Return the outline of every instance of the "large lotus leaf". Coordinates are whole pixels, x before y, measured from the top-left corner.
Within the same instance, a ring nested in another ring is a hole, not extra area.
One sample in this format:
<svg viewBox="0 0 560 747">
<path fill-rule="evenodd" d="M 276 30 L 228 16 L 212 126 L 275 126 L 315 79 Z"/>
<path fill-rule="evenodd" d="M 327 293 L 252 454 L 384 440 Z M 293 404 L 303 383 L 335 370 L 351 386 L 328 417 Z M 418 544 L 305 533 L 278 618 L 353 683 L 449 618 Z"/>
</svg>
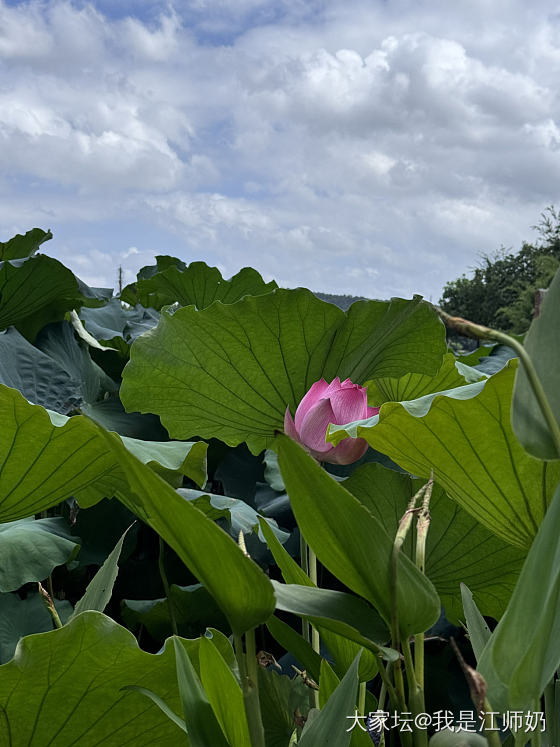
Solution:
<svg viewBox="0 0 560 747">
<path fill-rule="evenodd" d="M 101 425 L 107 430 L 116 432 L 121 435 L 148 441 L 152 440 L 163 441 L 169 436 L 156 415 L 126 412 L 117 393 L 104 399 L 89 403 L 83 403 L 80 408 L 80 412 L 89 417 Z"/>
<path fill-rule="evenodd" d="M 80 395 L 84 403 L 94 403 L 104 398 L 110 394 L 116 395 L 119 385 L 106 374 L 91 358 L 88 347 L 81 341 L 76 338 L 73 327 L 69 322 L 64 322 L 49 324 L 39 334 L 35 342 L 36 346 L 64 368 L 76 379 L 80 381 Z"/>
<path fill-rule="evenodd" d="M 100 437 L 98 428 L 90 421 L 80 416 L 70 418 L 48 412 L 40 406 L 32 405 L 16 390 L 0 385 L 0 421 L 2 425 L 0 432 L 0 522 L 11 521 L 26 517 L 51 507 L 73 495 L 81 498 L 86 506 L 105 496 L 112 496 L 121 489 L 126 491 L 126 481 L 115 456 Z M 174 466 L 190 476 L 192 459 L 192 476 L 196 479 L 201 478 L 204 443 L 171 445 L 171 454 L 167 444 L 140 443 L 131 439 L 126 443 L 148 462 L 165 459 L 162 469 Z"/>
<path fill-rule="evenodd" d="M 278 290 L 262 296 L 247 297 L 232 306 L 217 302 L 201 312 L 190 306 L 171 314 L 164 312 L 156 329 L 138 339 L 131 348 L 131 360 L 124 372 L 121 397 L 126 409 L 157 413 L 173 438 L 216 437 L 232 446 L 245 441 L 254 454 L 272 445 L 275 430 L 282 429 L 286 406 L 293 412 L 310 386 L 321 377 L 331 381 L 336 375 L 360 383 L 374 376 L 399 376 L 408 371 L 435 374 L 441 365 L 444 349 L 444 329 L 434 311 L 418 297 L 411 301 L 404 300 L 356 302 L 346 314 L 333 305 L 320 301 L 309 290 Z"/>
<path fill-rule="evenodd" d="M 126 744 L 142 747 L 164 746 L 175 747 L 181 740 L 181 732 L 157 707 L 139 693 L 122 689 L 129 685 L 148 687 L 167 702 L 176 713 L 180 708 L 176 680 L 173 647 L 168 645 L 162 654 L 154 655 L 140 650 L 133 635 L 100 612 L 85 612 L 59 630 L 27 637 L 20 641 L 13 660 L 0 668 L 0 708 L 4 717 L 0 720 L 0 743 L 20 747 L 54 744 L 64 747 L 81 744 L 121 747 Z M 198 645 L 197 641 L 182 641 L 182 645 L 192 648 Z"/>
<path fill-rule="evenodd" d="M 173 608 L 174 617 L 178 628 L 179 634 L 186 637 L 194 637 L 202 634 L 207 627 L 211 626 L 226 631 L 228 630 L 226 619 L 207 589 L 200 584 L 185 586 L 178 586 L 172 583 L 169 590 L 169 601 Z M 172 634 L 168 598 L 149 600 L 123 600 L 121 612 L 123 621 L 132 629 L 137 629 L 141 624 L 155 640 L 163 640 Z"/>
<path fill-rule="evenodd" d="M 53 627 L 53 620 L 38 591 L 34 590 L 28 594 L 25 599 L 21 599 L 19 595 L 14 593 L 0 593 L 0 665 L 8 662 L 13 656 L 20 639 L 31 634 L 52 631 Z M 53 599 L 60 621 L 65 624 L 72 614 L 72 606 L 67 600 Z"/>
<path fill-rule="evenodd" d="M 0 262 L 0 330 L 14 324 L 27 339 L 33 341 L 40 329 L 50 322 L 62 320 L 66 312 L 84 305 L 100 305 L 106 303 L 106 290 L 89 288 L 75 277 L 73 273 L 57 260 L 40 254 L 31 257 Z"/>
<path fill-rule="evenodd" d="M 560 545 L 558 541 L 558 528 L 560 520 L 560 492 L 559 488 L 542 523 L 524 564 L 517 584 L 506 612 L 493 632 L 480 657 L 478 667 L 488 686 L 488 700 L 496 710 L 503 712 L 510 710 L 530 711 L 539 703 L 542 693 L 560 665 L 560 638 L 558 634 L 558 622 L 560 618 Z"/>
<path fill-rule="evenodd" d="M 299 527 L 304 537 L 323 565 L 343 583 L 372 604 L 388 624 L 392 624 L 393 595 L 391 585 L 391 562 L 394 540 L 386 531 L 381 522 L 297 444 L 285 435 L 278 435 L 279 464 Z M 398 564 L 398 581 L 396 593 L 401 635 L 407 636 L 427 630 L 437 620 L 440 610 L 439 598 L 432 584 L 405 555 L 400 554 Z"/>
<path fill-rule="evenodd" d="M 217 601 L 228 620 L 233 632 L 242 633 L 265 621 L 272 614 L 275 604 L 273 590 L 269 579 L 255 563 L 245 555 L 233 539 L 208 518 L 189 501 L 184 499 L 154 472 L 147 468 L 126 449 L 119 437 L 95 426 L 118 462 L 126 481 L 126 490 L 118 493 L 119 499 L 154 529 L 175 551 L 187 566 L 206 587 Z M 220 564 L 216 565 L 216 558 L 220 558 Z"/>
<path fill-rule="evenodd" d="M 38 335 L 33 346 L 13 326 L 0 333 L 0 383 L 17 389 L 31 402 L 63 414 L 78 408 L 84 403 L 95 403 L 109 392 L 117 393 L 118 387 L 92 360 L 87 349 L 76 340 L 71 326 L 67 321 L 47 325 Z"/>
<path fill-rule="evenodd" d="M 313 704 L 313 691 L 306 685 L 301 677 L 291 677 L 280 674 L 272 669 L 259 668 L 258 676 L 259 682 L 259 697 L 267 747 L 285 747 L 289 745 L 291 736 L 295 728 L 296 713 L 304 720 Z"/>
<path fill-rule="evenodd" d="M 137 274 L 137 279 L 143 279 L 151 277 L 158 272 L 163 271 L 172 266 L 174 266 L 181 270 L 186 270 L 187 265 L 183 260 L 169 255 L 156 255 L 156 265 L 148 265 L 141 268 Z"/>
<path fill-rule="evenodd" d="M 219 495 L 191 489 L 181 489 L 176 491 L 185 498 L 192 501 L 203 513 L 213 519 L 225 517 L 229 525 L 230 532 L 234 538 L 238 537 L 240 532 L 251 535 L 253 531 L 257 527 L 259 539 L 263 542 L 265 541 L 259 526 L 259 518 L 260 514 L 245 501 L 227 496 Z M 290 534 L 279 529 L 277 522 L 272 519 L 263 517 L 281 543 L 288 540 Z"/>
<path fill-rule="evenodd" d="M 560 317 L 560 272 L 558 270 L 542 303 L 539 317 L 534 320 L 525 338 L 524 346 L 534 365 L 550 406 L 558 429 L 560 425 L 560 347 L 559 343 Z M 512 415 L 513 429 L 520 441 L 530 454 L 541 459 L 560 459 L 558 440 L 553 439 L 534 394 L 524 367 L 520 365 L 515 382 Z"/>
<path fill-rule="evenodd" d="M 154 327 L 157 323 L 160 315 L 155 309 L 138 307 L 131 309 L 125 309 L 119 299 L 113 298 L 105 306 L 97 308 L 82 308 L 79 315 L 85 329 L 96 340 L 106 346 L 112 347 L 127 356 L 130 343 L 140 335 Z"/>
<path fill-rule="evenodd" d="M 78 538 L 70 534 L 70 529 L 65 519 L 60 516 L 36 520 L 31 518 L 0 524 L 0 592 L 14 591 L 27 582 L 44 580 L 54 568 L 71 560 L 77 553 L 80 547 Z"/>
<path fill-rule="evenodd" d="M 41 244 L 53 238 L 50 230 L 46 232 L 38 228 L 33 228 L 24 235 L 18 234 L 6 242 L 0 242 L 0 261 L 25 258 L 35 254 Z"/>
<path fill-rule="evenodd" d="M 0 332 L 0 382 L 6 386 L 18 389 L 27 400 L 66 415 L 80 404 L 81 398 L 82 382 L 70 371 L 58 362 L 28 342 L 14 326 Z"/>
<path fill-rule="evenodd" d="M 516 439 L 510 424 L 510 411 L 514 378 L 518 362 L 515 358 L 503 370 L 486 380 L 408 402 L 383 404 L 379 415 L 344 426 L 330 426 L 331 438 L 335 443 L 347 435 L 365 438 L 373 447 L 384 453 L 409 472 L 427 478 L 433 468 L 435 481 L 456 501 L 476 519 L 507 542 L 522 548 L 530 546 L 560 478 L 560 464 L 543 462 L 528 455 Z"/>
<path fill-rule="evenodd" d="M 474 369 L 459 362 L 452 353 L 447 353 L 444 358 L 442 366 L 435 376 L 416 373 L 408 373 L 399 378 L 378 378 L 366 383 L 368 390 L 368 402 L 370 406 L 379 406 L 385 402 L 392 401 L 412 400 L 433 392 L 438 392 L 462 386 L 486 378 L 483 374 Z"/>
<path fill-rule="evenodd" d="M 516 548 L 497 537 L 447 496 L 440 486 L 435 485 L 432 492 L 430 511 L 431 518 L 426 547 L 426 573 L 436 588 L 449 620 L 456 621 L 462 618 L 461 582 L 467 584 L 474 594 L 477 604 L 484 614 L 499 619 L 504 611 L 518 576 L 525 554 L 523 550 Z M 425 481 L 415 480 L 408 475 L 392 471 L 375 464 L 366 464 L 359 467 L 343 485 L 382 523 L 389 536 L 395 536 L 400 520 L 404 514 L 411 498 Z M 414 528 L 409 533 L 404 549 L 411 557 Z"/>
<path fill-rule="evenodd" d="M 203 262 L 193 262 L 187 266 L 179 266 L 171 263 L 160 269 L 149 277 L 139 277 L 136 283 L 126 287 L 120 296 L 123 300 L 133 305 L 139 303 L 146 307 L 158 309 L 177 302 L 182 306 L 195 305 L 199 310 L 207 307 L 217 300 L 229 305 L 248 295 L 254 296 L 268 293 L 278 287 L 274 281 L 266 283 L 257 271 L 249 267 L 243 268 L 229 280 L 225 280 L 217 268 L 208 266 Z"/>
</svg>

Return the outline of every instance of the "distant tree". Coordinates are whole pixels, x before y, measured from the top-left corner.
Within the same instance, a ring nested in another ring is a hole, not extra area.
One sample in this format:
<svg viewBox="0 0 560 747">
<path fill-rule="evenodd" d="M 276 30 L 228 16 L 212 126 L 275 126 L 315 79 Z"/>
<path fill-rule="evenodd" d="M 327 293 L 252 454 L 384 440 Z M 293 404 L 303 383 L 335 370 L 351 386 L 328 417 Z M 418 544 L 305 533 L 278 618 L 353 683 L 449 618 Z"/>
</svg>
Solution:
<svg viewBox="0 0 560 747">
<path fill-rule="evenodd" d="M 535 295 L 538 289 L 548 287 L 560 263 L 560 213 L 550 206 L 542 213 L 540 223 L 534 227 L 538 233 L 538 241 L 534 244 L 524 243 L 517 253 L 501 249 L 492 256 L 483 255 L 481 265 L 475 269 L 471 278 L 463 276 L 445 285 L 439 305 L 448 313 L 509 332 L 522 333 L 526 331 L 533 317 Z"/>
</svg>

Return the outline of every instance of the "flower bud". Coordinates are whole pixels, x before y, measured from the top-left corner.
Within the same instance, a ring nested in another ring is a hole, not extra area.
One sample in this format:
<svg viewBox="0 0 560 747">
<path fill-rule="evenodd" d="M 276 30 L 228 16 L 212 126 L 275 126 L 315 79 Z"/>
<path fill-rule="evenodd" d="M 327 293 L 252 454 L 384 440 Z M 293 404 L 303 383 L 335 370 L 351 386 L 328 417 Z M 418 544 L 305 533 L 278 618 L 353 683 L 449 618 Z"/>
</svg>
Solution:
<svg viewBox="0 0 560 747">
<path fill-rule="evenodd" d="M 367 389 L 352 383 L 350 379 L 341 382 L 337 376 L 329 385 L 323 378 L 314 383 L 299 404 L 293 419 L 288 407 L 285 414 L 284 425 L 284 432 L 303 446 L 318 461 L 344 465 L 353 463 L 362 457 L 368 448 L 367 442 L 363 439 L 344 438 L 336 447 L 326 442 L 326 433 L 329 424 L 343 425 L 358 420 L 369 418 L 379 412 L 378 407 L 367 407 Z"/>
</svg>

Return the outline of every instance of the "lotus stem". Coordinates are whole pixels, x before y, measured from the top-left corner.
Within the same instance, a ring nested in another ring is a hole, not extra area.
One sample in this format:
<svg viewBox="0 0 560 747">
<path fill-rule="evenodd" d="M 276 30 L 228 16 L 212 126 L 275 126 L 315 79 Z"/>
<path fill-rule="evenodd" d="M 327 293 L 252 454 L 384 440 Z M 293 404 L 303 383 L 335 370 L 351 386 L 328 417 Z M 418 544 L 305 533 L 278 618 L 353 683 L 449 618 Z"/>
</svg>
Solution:
<svg viewBox="0 0 560 747">
<path fill-rule="evenodd" d="M 170 595 L 170 589 L 165 569 L 164 558 L 165 548 L 165 544 L 160 535 L 159 540 L 159 546 L 158 567 L 166 598 L 171 627 L 173 635 L 178 636 L 178 630 L 172 602 Z"/>
<path fill-rule="evenodd" d="M 247 720 L 251 742 L 251 747 L 265 747 L 264 731 L 260 709 L 258 686 L 258 665 L 256 656 L 255 629 L 246 632 L 245 637 L 246 655 L 244 652 L 242 635 L 237 633 L 233 634 L 235 654 L 238 664 Z"/>
<path fill-rule="evenodd" d="M 300 530 L 300 566 L 305 573 L 309 578 L 309 570 L 308 547 L 307 543 Z M 311 643 L 310 624 L 306 619 L 302 619 L 302 635 L 307 643 Z"/>
</svg>

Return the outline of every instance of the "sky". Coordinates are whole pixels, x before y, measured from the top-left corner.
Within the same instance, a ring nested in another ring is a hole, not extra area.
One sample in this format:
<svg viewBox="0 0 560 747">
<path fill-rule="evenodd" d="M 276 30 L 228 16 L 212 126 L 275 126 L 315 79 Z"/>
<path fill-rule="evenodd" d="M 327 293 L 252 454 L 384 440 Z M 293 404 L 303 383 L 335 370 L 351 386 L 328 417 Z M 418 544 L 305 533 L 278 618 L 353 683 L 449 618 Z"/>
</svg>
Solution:
<svg viewBox="0 0 560 747">
<path fill-rule="evenodd" d="M 536 240 L 534 227 L 546 206 L 560 203 L 560 15 L 556 3 L 539 0 L 307 0 L 129 0 L 0 2 L 0 241 L 36 226 L 52 230 L 54 238 L 42 247 L 91 285 L 115 287 L 119 264 L 127 282 L 159 253 L 217 265 L 226 278 L 249 264 L 282 286 L 378 298 L 422 296 L 437 302 L 445 283 L 469 271 L 502 246 L 518 251 L 523 240 Z"/>
</svg>

